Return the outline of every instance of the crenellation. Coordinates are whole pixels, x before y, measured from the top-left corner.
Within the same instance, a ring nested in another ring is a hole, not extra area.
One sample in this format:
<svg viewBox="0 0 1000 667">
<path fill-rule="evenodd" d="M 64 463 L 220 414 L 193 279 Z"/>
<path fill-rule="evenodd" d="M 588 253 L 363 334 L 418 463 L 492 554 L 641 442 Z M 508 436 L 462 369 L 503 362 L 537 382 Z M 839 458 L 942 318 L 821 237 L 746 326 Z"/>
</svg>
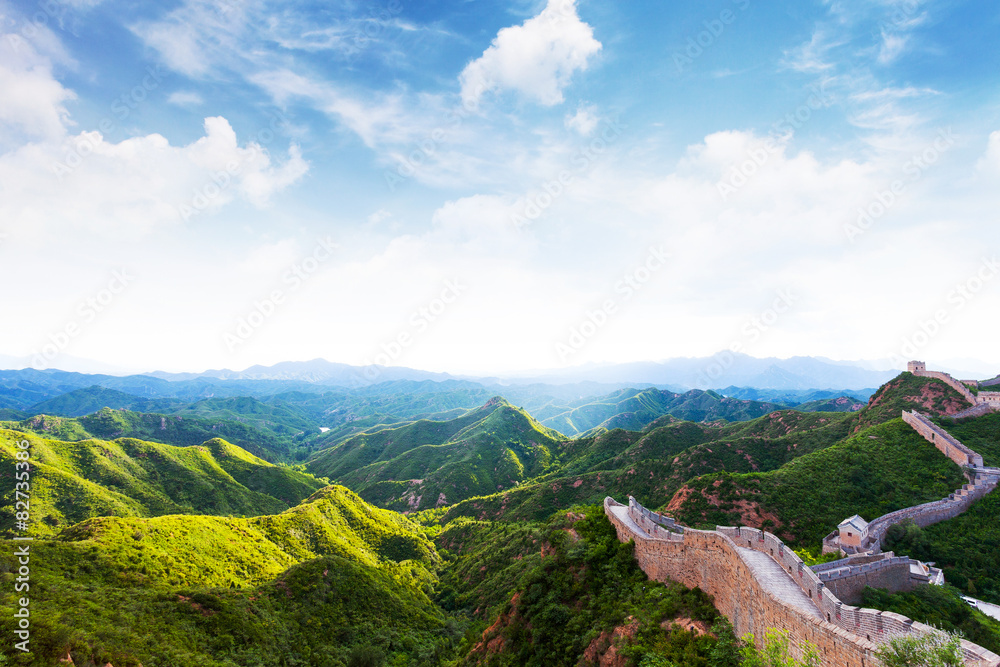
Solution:
<svg viewBox="0 0 1000 667">
<path fill-rule="evenodd" d="M 880 552 L 880 543 L 889 525 L 908 518 L 923 526 L 959 515 L 978 499 L 995 489 L 1000 479 L 1000 470 L 983 469 L 981 457 L 918 413 L 903 413 L 903 419 L 959 465 L 968 466 L 969 483 L 946 498 L 887 514 L 865 525 L 864 536 L 868 546 L 874 545 L 873 553 L 810 568 L 776 536 L 758 528 L 721 526 L 710 532 L 677 526 L 671 518 L 644 508 L 630 495 L 627 507 L 607 497 L 604 508 L 621 541 L 634 540 L 637 564 L 654 580 L 674 580 L 690 587 L 698 586 L 712 596 L 720 613 L 729 618 L 738 634 L 753 633 L 759 642 L 770 627 L 788 631 L 796 645 L 808 640 L 818 647 L 825 666 L 842 667 L 872 666 L 878 645 L 897 635 L 938 633 L 931 627 L 894 613 L 856 607 L 865 584 L 899 591 L 928 580 L 927 573 L 911 572 L 911 559 Z M 1000 656 L 962 639 L 965 664 L 981 667 L 1000 667 Z M 758 576 L 759 557 L 750 558 L 747 549 L 764 554 L 780 566 L 780 571 L 764 568 Z M 910 372 L 937 377 L 921 362 L 911 362 Z M 805 598 L 789 597 L 795 589 L 773 579 L 781 576 L 795 583 Z M 835 530 L 823 543 L 838 534 Z"/>
<path fill-rule="evenodd" d="M 631 497 L 627 508 L 606 497 L 605 510 L 621 541 L 635 540 L 635 556 L 640 567 L 653 579 L 678 581 L 690 587 L 699 586 L 713 597 L 719 611 L 732 621 L 738 634 L 750 632 L 760 639 L 768 628 L 786 629 L 797 643 L 808 640 L 819 648 L 826 666 L 843 667 L 871 664 L 878 644 L 895 635 L 932 632 L 928 627 L 896 614 L 860 608 L 847 604 L 773 534 L 753 528 L 720 527 L 713 531 L 688 530 L 683 534 L 662 533 L 660 537 L 650 536 L 635 523 L 638 532 L 622 521 L 648 518 L 640 505 Z M 790 578 L 809 594 L 819 614 L 813 616 L 787 602 L 770 590 L 767 583 L 760 581 L 738 549 L 743 545 L 772 557 L 782 568 L 799 574 Z M 962 642 L 968 664 L 983 667 L 1000 667 L 1000 657 L 973 644 Z M 615 507 L 625 509 L 623 518 L 615 511 Z"/>
</svg>

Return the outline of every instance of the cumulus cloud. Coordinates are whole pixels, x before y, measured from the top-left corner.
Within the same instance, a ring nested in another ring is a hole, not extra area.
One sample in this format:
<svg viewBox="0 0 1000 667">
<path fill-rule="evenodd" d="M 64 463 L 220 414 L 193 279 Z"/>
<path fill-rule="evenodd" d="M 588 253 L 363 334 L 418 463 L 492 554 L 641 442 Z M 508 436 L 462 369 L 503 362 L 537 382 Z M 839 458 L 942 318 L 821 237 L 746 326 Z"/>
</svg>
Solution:
<svg viewBox="0 0 1000 667">
<path fill-rule="evenodd" d="M 584 136 L 589 135 L 595 128 L 599 120 L 596 114 L 596 108 L 591 105 L 581 105 L 573 115 L 567 115 L 564 122 L 566 127 Z"/>
<path fill-rule="evenodd" d="M 309 168 L 296 145 L 291 146 L 286 161 L 277 164 L 263 146 L 251 141 L 241 147 L 231 126 L 224 117 L 206 118 L 204 136 L 191 144 L 175 147 L 161 134 L 142 135 L 115 143 L 107 141 L 100 132 L 83 132 L 53 141 L 25 145 L 0 157 L 0 182 L 4 183 L 5 196 L 0 204 L 0 215 L 13 230 L 73 227 L 94 231 L 137 230 L 148 229 L 160 223 L 185 221 L 218 209 L 239 197 L 258 207 L 265 206 L 273 195 L 298 180 Z"/>
<path fill-rule="evenodd" d="M 490 91 L 511 90 L 549 107 L 563 101 L 563 91 L 576 71 L 586 69 L 591 56 L 599 52 L 603 45 L 594 38 L 592 27 L 579 19 L 574 0 L 549 0 L 548 5 L 539 15 L 527 20 L 523 24 L 502 29 L 481 57 L 468 64 L 460 75 L 462 101 L 468 106 L 477 106 L 483 94 Z"/>
</svg>

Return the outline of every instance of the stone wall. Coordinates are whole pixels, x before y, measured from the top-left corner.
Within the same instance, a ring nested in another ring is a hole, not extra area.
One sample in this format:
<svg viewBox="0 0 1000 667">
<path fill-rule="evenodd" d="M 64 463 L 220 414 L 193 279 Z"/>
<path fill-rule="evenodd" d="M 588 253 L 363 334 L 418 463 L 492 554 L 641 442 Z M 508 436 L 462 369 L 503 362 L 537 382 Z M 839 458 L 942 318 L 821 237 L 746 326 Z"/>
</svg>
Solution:
<svg viewBox="0 0 1000 667">
<path fill-rule="evenodd" d="M 841 601 L 850 604 L 860 604 L 865 586 L 883 589 L 893 592 L 909 591 L 916 587 L 917 583 L 911 579 L 911 559 L 907 557 L 856 557 L 833 562 L 811 568 L 832 593 Z"/>
<path fill-rule="evenodd" d="M 982 403 L 990 406 L 996 409 L 1000 409 L 1000 392 L 986 392 L 980 391 L 977 398 Z"/>
<path fill-rule="evenodd" d="M 973 465 L 983 467 L 983 462 L 982 456 L 967 447 L 948 433 L 934 424 L 926 417 L 915 411 L 910 412 L 902 411 L 902 417 L 905 422 L 957 464 L 961 466 Z"/>
<path fill-rule="evenodd" d="M 965 397 L 972 405 L 978 402 L 975 396 L 966 385 L 954 378 L 949 374 L 937 371 L 928 371 L 925 370 L 912 372 L 915 376 L 926 377 L 938 379 L 946 383 Z"/>
<path fill-rule="evenodd" d="M 878 551 L 889 527 L 905 520 L 911 520 L 919 526 L 924 527 L 953 518 L 965 512 L 973 503 L 989 493 L 998 486 L 996 476 L 977 475 L 973 483 L 965 485 L 947 498 L 899 510 L 877 518 L 869 524 L 869 543 L 872 548 Z"/>
<path fill-rule="evenodd" d="M 775 536 L 757 529 L 720 527 L 714 531 L 685 530 L 683 534 L 667 532 L 658 538 L 648 534 L 638 521 L 654 523 L 631 498 L 628 509 L 609 497 L 604 500 L 605 511 L 622 541 L 634 540 L 636 561 L 649 578 L 661 581 L 677 581 L 688 587 L 698 586 L 713 597 L 717 609 L 732 622 L 737 634 L 753 633 L 759 641 L 769 628 L 786 629 L 797 647 L 807 641 L 817 646 L 824 665 L 831 667 L 874 667 L 876 645 L 894 635 L 936 632 L 931 628 L 896 614 L 846 605 L 828 590 L 818 576 Z M 815 603 L 825 620 L 809 615 L 785 602 L 756 577 L 739 546 L 760 551 L 770 555 Z M 1000 667 L 1000 657 L 974 644 L 962 641 L 967 664 L 982 667 Z"/>
<path fill-rule="evenodd" d="M 957 420 L 973 417 L 983 416 L 993 411 L 995 409 L 988 403 L 980 403 L 967 409 L 949 416 L 950 419 Z"/>
</svg>

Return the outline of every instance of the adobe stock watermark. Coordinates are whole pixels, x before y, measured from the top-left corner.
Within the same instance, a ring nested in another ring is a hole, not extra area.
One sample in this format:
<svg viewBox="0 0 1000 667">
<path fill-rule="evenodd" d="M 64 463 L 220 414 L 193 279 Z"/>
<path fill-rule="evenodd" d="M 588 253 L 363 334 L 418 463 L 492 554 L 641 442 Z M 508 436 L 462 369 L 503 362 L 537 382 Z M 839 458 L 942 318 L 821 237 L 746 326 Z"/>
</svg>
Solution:
<svg viewBox="0 0 1000 667">
<path fill-rule="evenodd" d="M 119 123 L 125 121 L 133 111 L 148 99 L 150 93 L 159 87 L 163 77 L 163 69 L 158 65 L 154 67 L 146 67 L 146 73 L 138 84 L 115 99 L 110 106 L 111 115 L 103 118 L 97 125 L 99 132 L 83 132 L 75 138 L 72 146 L 61 161 L 53 163 L 52 172 L 61 180 L 82 165 L 86 157 L 93 153 L 106 135 L 113 133 L 120 127 Z"/>
<path fill-rule="evenodd" d="M 604 120 L 602 127 L 602 131 L 578 149 L 571 160 L 572 170 L 566 169 L 561 171 L 553 178 L 542 183 L 540 191 L 536 191 L 517 204 L 518 209 L 512 212 L 510 218 L 515 228 L 519 229 L 535 221 L 561 196 L 577 177 L 583 175 L 609 148 L 622 134 L 628 126 L 621 123 L 617 116 L 614 120 Z"/>
<path fill-rule="evenodd" d="M 717 41 L 725 31 L 728 26 L 732 25 L 740 14 L 728 8 L 722 10 L 717 17 L 703 22 L 704 29 L 693 36 L 688 37 L 686 45 L 683 51 L 674 52 L 673 61 L 679 73 L 684 71 L 685 67 L 689 66 Z M 750 0 L 731 0 L 741 14 L 750 6 Z"/>
<path fill-rule="evenodd" d="M 903 164 L 902 171 L 904 177 L 893 180 L 887 188 L 876 192 L 868 204 L 858 208 L 856 221 L 845 223 L 844 232 L 849 242 L 855 243 L 857 238 L 870 230 L 896 203 L 907 190 L 909 185 L 920 180 L 925 171 L 934 165 L 944 153 L 957 142 L 950 127 L 939 131 L 932 143 L 919 153 L 913 155 Z"/>
<path fill-rule="evenodd" d="M 781 150 L 781 142 L 811 120 L 813 113 L 829 105 L 830 98 L 825 89 L 826 81 L 818 86 L 814 85 L 809 87 L 810 94 L 804 102 L 771 125 L 771 130 L 764 139 L 761 146 L 752 147 L 746 151 L 746 159 L 730 168 L 727 176 L 717 182 L 716 187 L 723 202 L 747 184 L 764 166 L 772 156 Z"/>
<path fill-rule="evenodd" d="M 80 302 L 76 310 L 76 317 L 67 321 L 63 327 L 47 336 L 47 342 L 30 353 L 32 367 L 38 369 L 50 367 L 50 363 L 68 348 L 72 342 L 84 332 L 86 325 L 91 324 L 112 305 L 119 295 L 125 291 L 134 279 L 126 268 L 113 271 L 110 279 L 104 287 Z"/>
<path fill-rule="evenodd" d="M 652 279 L 653 275 L 665 267 L 670 256 L 661 246 L 650 246 L 644 260 L 633 269 L 625 273 L 615 284 L 613 288 L 614 295 L 606 297 L 595 309 L 585 311 L 583 318 L 570 327 L 569 334 L 565 341 L 555 342 L 555 351 L 561 362 L 565 362 L 583 348 L 610 320 L 618 312 L 621 305 L 630 300 Z"/>
<path fill-rule="evenodd" d="M 15 52 L 20 50 L 22 46 L 22 41 L 30 41 L 35 39 L 41 30 L 48 28 L 52 24 L 62 30 L 63 17 L 72 3 L 58 0 L 42 0 L 36 4 L 39 10 L 33 12 L 21 26 L 17 33 L 9 33 L 6 38 Z"/>
<path fill-rule="evenodd" d="M 400 0 L 390 0 L 384 7 L 370 6 L 368 12 L 368 16 L 354 31 L 351 39 L 345 51 L 346 55 L 357 55 L 373 41 L 382 37 L 388 24 L 402 13 L 403 6 Z"/>
<path fill-rule="evenodd" d="M 777 291 L 771 304 L 757 315 L 749 318 L 740 328 L 740 337 L 736 338 L 726 349 L 712 356 L 711 360 L 704 370 L 698 374 L 697 385 L 699 389 L 707 389 L 712 388 L 712 384 L 734 365 L 736 360 L 735 355 L 744 351 L 748 345 L 756 342 L 780 320 L 783 315 L 787 313 L 799 298 L 790 289 L 786 288 Z"/>
<path fill-rule="evenodd" d="M 437 153 L 450 136 L 462 126 L 466 119 L 478 112 L 480 96 L 493 88 L 495 84 L 490 80 L 478 83 L 474 95 L 462 101 L 460 106 L 449 110 L 445 116 L 445 123 L 434 128 L 421 140 L 415 143 L 408 153 L 397 157 L 397 167 L 393 170 L 384 170 L 383 177 L 390 192 L 395 192 L 398 187 L 416 175 Z"/>
<path fill-rule="evenodd" d="M 308 255 L 292 264 L 281 276 L 281 287 L 276 287 L 260 298 L 254 301 L 248 313 L 238 318 L 233 329 L 224 333 L 223 340 L 231 353 L 250 339 L 258 329 L 264 325 L 286 302 L 289 296 L 300 288 L 303 284 L 317 273 L 324 264 L 332 258 L 339 246 L 328 236 L 317 240 L 312 252 Z"/>
<path fill-rule="evenodd" d="M 355 374 L 354 385 L 373 384 L 382 374 L 382 368 L 389 366 L 401 358 L 405 351 L 411 347 L 419 335 L 425 332 L 444 315 L 468 288 L 458 279 L 446 279 L 438 295 L 412 312 L 405 325 L 393 338 L 380 344 L 380 351 L 371 359 L 365 359 L 360 374 Z"/>
<path fill-rule="evenodd" d="M 897 351 L 889 356 L 895 365 L 905 364 L 907 360 L 918 358 L 921 350 L 933 340 L 950 322 L 953 315 L 962 310 L 971 303 L 990 281 L 1000 273 L 1000 262 L 993 256 L 988 258 L 984 257 L 975 272 L 965 280 L 954 285 L 944 297 L 946 306 L 935 310 L 929 317 L 919 320 L 911 334 L 904 336 Z"/>
<path fill-rule="evenodd" d="M 272 142 L 289 124 L 285 116 L 279 112 L 270 115 L 269 125 L 261 129 L 247 142 L 247 152 L 237 160 L 231 160 L 226 163 L 225 169 L 213 172 L 204 184 L 195 188 L 190 199 L 177 207 L 177 213 L 185 222 L 209 208 L 215 201 L 233 186 L 245 165 L 251 163 L 264 153 L 266 145 Z"/>
</svg>

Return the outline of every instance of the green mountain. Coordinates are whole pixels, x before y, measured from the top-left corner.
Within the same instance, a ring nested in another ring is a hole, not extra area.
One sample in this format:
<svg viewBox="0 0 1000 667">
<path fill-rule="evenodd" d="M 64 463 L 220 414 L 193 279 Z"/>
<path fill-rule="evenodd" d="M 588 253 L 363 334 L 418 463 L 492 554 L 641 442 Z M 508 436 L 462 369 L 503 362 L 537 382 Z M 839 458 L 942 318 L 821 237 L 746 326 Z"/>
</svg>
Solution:
<svg viewBox="0 0 1000 667">
<path fill-rule="evenodd" d="M 419 527 L 397 514 L 369 506 L 342 487 L 326 487 L 297 506 L 278 515 L 249 518 L 169 516 L 148 519 L 109 517 L 90 519 L 67 530 L 56 539 L 31 544 L 32 664 L 55 664 L 68 653 L 77 665 L 113 663 L 116 667 L 194 665 L 214 667 L 237 665 L 301 665 L 340 666 L 359 655 L 383 654 L 399 665 L 421 665 L 452 646 L 445 616 L 428 596 L 437 580 L 433 572 L 440 558 Z M 3 632 L 13 635 L 13 601 L 6 595 L 0 605 Z M 3 585 L 13 587 L 12 549 L 3 550 Z M 23 662 L 8 641 L 0 650 L 16 664 Z"/>
<path fill-rule="evenodd" d="M 687 525 L 741 524 L 768 527 L 797 547 L 813 548 L 841 519 L 856 512 L 867 518 L 946 495 L 965 482 L 959 469 L 898 418 L 902 408 L 926 412 L 993 463 L 1000 463 L 1000 415 L 951 420 L 967 403 L 945 383 L 904 373 L 879 389 L 861 409 L 836 412 L 854 399 L 810 394 L 813 404 L 778 410 L 776 404 L 699 392 L 624 390 L 599 398 L 534 395 L 547 422 L 562 420 L 570 439 L 498 396 L 468 408 L 478 389 L 458 383 L 443 389 L 413 382 L 355 392 L 297 393 L 249 398 L 223 396 L 165 405 L 163 414 L 105 408 L 77 418 L 37 415 L 0 429 L 0 475 L 6 491 L 0 522 L 7 536 L 14 532 L 13 497 L 16 442 L 27 438 L 32 450 L 32 638 L 37 664 L 55 664 L 69 653 L 75 665 L 153 666 L 457 666 L 713 664 L 712 652 L 732 639 L 702 592 L 648 581 L 635 563 L 630 545 L 619 543 L 599 504 L 607 494 L 664 508 Z M 952 585 L 983 599 L 1000 601 L 1000 495 L 991 494 L 956 519 L 923 529 L 901 525 L 885 538 L 895 551 L 938 562 Z M 867 595 L 871 603 L 974 633 L 985 643 L 1000 641 L 996 628 L 978 617 L 970 619 L 954 590 L 943 598 Z M 289 460 L 308 454 L 307 473 L 275 464 L 215 436 L 232 427 L 262 452 Z M 1 585 L 13 586 L 12 541 L 0 557 Z M 0 632 L 13 631 L 11 600 L 0 600 Z M 0 651 L 13 664 L 35 664 L 6 645 Z M 79 392 L 73 399 L 82 406 L 85 398 L 113 394 Z"/>
<path fill-rule="evenodd" d="M 673 514 L 692 525 L 710 524 L 763 526 L 795 543 L 805 543 L 813 547 L 844 518 L 857 512 L 869 520 L 901 508 L 945 497 L 965 482 L 960 469 L 898 417 L 903 409 L 916 409 L 931 414 L 951 414 L 963 408 L 966 401 L 955 390 L 939 380 L 904 373 L 882 386 L 861 411 L 840 416 L 847 437 L 830 446 L 801 456 L 774 470 L 755 472 L 730 470 L 692 479 L 665 505 Z"/>
<path fill-rule="evenodd" d="M 39 414 L 17 422 L 0 422 L 0 427 L 64 440 L 107 439 L 127 437 L 182 446 L 195 445 L 216 437 L 224 438 L 257 456 L 272 461 L 287 460 L 294 445 L 291 438 L 236 420 L 224 420 L 152 413 L 141 413 L 105 407 L 96 412 L 80 417 L 62 417 Z"/>
<path fill-rule="evenodd" d="M 849 396 L 839 396 L 841 397 L 831 398 L 819 399 L 803 403 L 794 407 L 798 410 L 808 412 L 856 412 L 865 406 L 865 403 Z"/>
<path fill-rule="evenodd" d="M 556 452 L 563 439 L 559 434 L 540 425 L 527 413 L 497 397 L 457 419 L 444 422 L 418 421 L 399 427 L 356 436 L 336 446 L 318 453 L 307 464 L 307 469 L 315 475 L 327 477 L 354 489 L 368 501 L 393 509 L 412 510 L 430 508 L 514 486 L 543 473 L 553 465 Z"/>
<path fill-rule="evenodd" d="M 30 415 L 41 415 L 45 414 L 66 417 L 78 417 L 99 411 L 103 408 L 126 409 L 143 412 L 166 411 L 173 407 L 186 404 L 181 399 L 151 399 L 137 396 L 117 390 L 94 385 L 90 387 L 77 389 L 34 404 L 28 411 Z"/>
<path fill-rule="evenodd" d="M 97 516 L 149 517 L 171 514 L 205 514 L 247 516 L 280 512 L 300 502 L 324 484 L 306 473 L 270 464 L 221 439 L 213 439 L 196 446 L 180 447 L 125 438 L 110 441 L 93 439 L 68 442 L 10 430 L 0 430 L 0 479 L 3 483 L 4 506 L 0 511 L 0 530 L 9 535 L 14 526 L 14 458 L 18 441 L 29 441 L 33 465 L 31 477 L 31 513 L 36 522 L 34 530 L 37 535 L 52 534 L 67 526 Z"/>
<path fill-rule="evenodd" d="M 561 413 L 542 419 L 544 425 L 570 436 L 595 435 L 602 430 L 617 428 L 638 430 L 662 416 L 667 415 L 690 421 L 709 421 L 719 419 L 739 421 L 755 418 L 781 408 L 778 404 L 728 398 L 711 391 L 692 390 L 685 393 L 676 393 L 650 388 L 642 390 L 625 389 L 595 400 L 589 400 Z"/>
</svg>

